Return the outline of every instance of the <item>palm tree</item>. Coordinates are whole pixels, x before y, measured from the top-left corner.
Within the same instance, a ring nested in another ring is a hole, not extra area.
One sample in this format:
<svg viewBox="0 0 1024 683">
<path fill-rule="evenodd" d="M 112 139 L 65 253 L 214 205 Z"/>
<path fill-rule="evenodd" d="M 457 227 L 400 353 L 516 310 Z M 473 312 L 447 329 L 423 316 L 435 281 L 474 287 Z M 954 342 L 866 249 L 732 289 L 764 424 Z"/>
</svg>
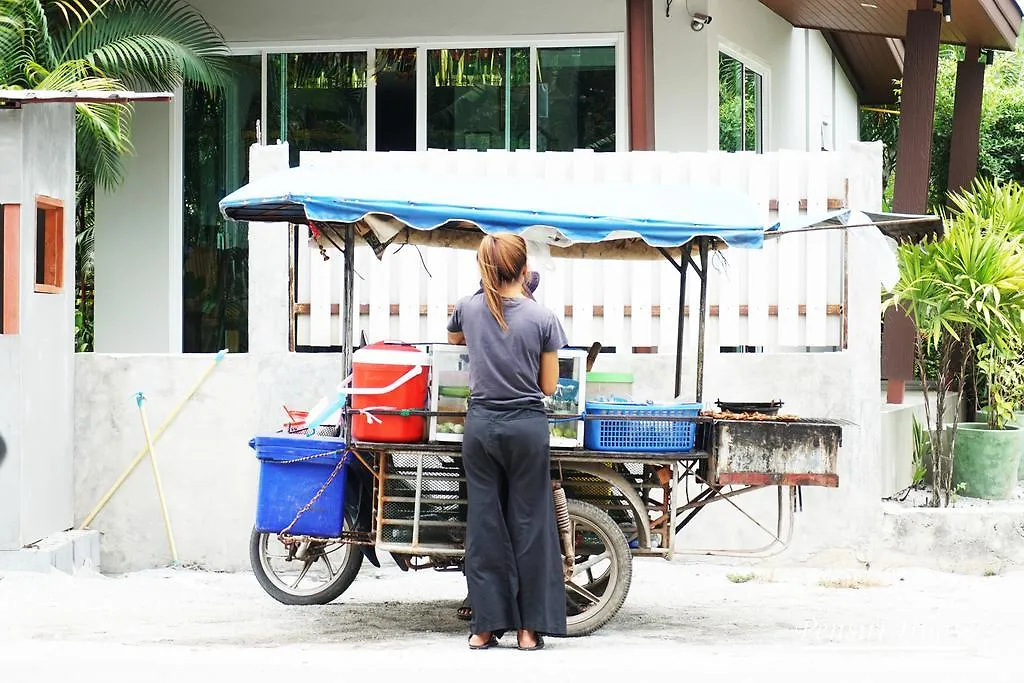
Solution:
<svg viewBox="0 0 1024 683">
<path fill-rule="evenodd" d="M 175 0 L 0 0 L 0 87 L 66 91 L 111 90 L 172 90 L 186 82 L 213 89 L 223 86 L 229 73 L 226 46 L 220 34 L 189 3 Z M 80 173 L 106 189 L 115 188 L 123 178 L 122 158 L 133 151 L 130 137 L 131 103 L 78 104 L 77 109 L 77 150 Z"/>
<path fill-rule="evenodd" d="M 147 91 L 171 91 L 187 83 L 210 90 L 222 89 L 232 74 L 223 37 L 191 5 L 181 0 L 0 0 L 0 88 L 72 91 L 126 90 Z M 124 178 L 123 158 L 132 153 L 131 132 L 132 105 L 128 103 L 78 103 L 76 121 L 77 206 L 76 215 L 79 284 L 89 279 L 93 247 L 92 204 L 96 185 L 108 190 L 116 188 Z"/>
</svg>

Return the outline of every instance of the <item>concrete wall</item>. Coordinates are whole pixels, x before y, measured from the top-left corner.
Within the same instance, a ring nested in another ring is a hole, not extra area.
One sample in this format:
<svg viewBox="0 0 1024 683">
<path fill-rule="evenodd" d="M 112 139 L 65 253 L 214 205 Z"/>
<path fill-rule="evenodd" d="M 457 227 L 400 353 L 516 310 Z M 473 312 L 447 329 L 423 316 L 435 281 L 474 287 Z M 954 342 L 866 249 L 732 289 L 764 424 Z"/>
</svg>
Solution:
<svg viewBox="0 0 1024 683">
<path fill-rule="evenodd" d="M 125 159 L 125 182 L 112 192 L 97 189 L 95 225 L 95 350 L 101 352 L 180 352 L 182 344 L 182 257 L 181 140 L 175 133 L 176 104 L 136 102 L 132 126 L 135 156 Z"/>
<path fill-rule="evenodd" d="M 886 403 L 883 396 L 881 409 L 881 452 L 882 458 L 879 470 L 881 479 L 882 495 L 888 497 L 902 491 L 913 483 L 914 468 L 913 457 L 914 440 L 913 435 L 913 422 L 915 417 L 922 428 L 928 424 L 923 395 L 917 392 L 908 392 L 902 404 L 892 404 Z M 952 421 L 958 396 L 954 391 L 947 396 L 944 421 L 948 425 Z M 930 414 L 934 423 L 936 412 L 935 396 L 933 392 L 929 395 L 931 408 Z"/>
<path fill-rule="evenodd" d="M 0 202 L 21 204 L 20 331 L 17 336 L 0 336 L 0 426 L 9 450 L 0 470 L 0 550 L 15 549 L 72 526 L 72 463 L 74 299 L 74 212 L 75 208 L 74 155 L 75 144 L 74 107 L 68 104 L 27 105 L 21 110 L 0 110 L 0 158 L 4 159 L 0 172 Z M 44 195 L 64 201 L 64 290 L 58 294 L 34 292 L 35 272 L 36 219 L 35 196 Z"/>
<path fill-rule="evenodd" d="M 248 540 L 254 519 L 259 465 L 247 442 L 255 435 L 274 433 L 286 419 L 282 406 L 308 407 L 339 384 L 341 359 L 332 354 L 245 354 L 226 357 L 154 447 L 181 562 L 195 562 L 212 568 L 232 570 L 248 568 Z M 156 431 L 213 360 L 207 355 L 123 355 L 78 354 L 75 372 L 78 400 L 74 423 L 76 438 L 75 481 L 75 521 L 81 523 L 145 444 L 139 411 L 132 396 L 142 390 L 148 399 L 143 403 L 152 432 Z M 151 465 L 144 460 L 90 527 L 102 533 L 102 568 L 113 572 L 167 565 L 170 558 Z"/>
<path fill-rule="evenodd" d="M 6 443 L 7 455 L 0 463 L 0 551 L 19 547 L 21 543 L 21 446 L 23 430 L 22 419 L 22 390 L 21 356 L 22 342 L 20 335 L 0 335 L 0 432 Z M 24 157 L 23 112 L 18 110 L 0 110 L 0 159 L 6 160 L 0 166 L 0 204 L 19 204 L 24 201 L 23 190 L 24 179 L 21 164 Z"/>
</svg>

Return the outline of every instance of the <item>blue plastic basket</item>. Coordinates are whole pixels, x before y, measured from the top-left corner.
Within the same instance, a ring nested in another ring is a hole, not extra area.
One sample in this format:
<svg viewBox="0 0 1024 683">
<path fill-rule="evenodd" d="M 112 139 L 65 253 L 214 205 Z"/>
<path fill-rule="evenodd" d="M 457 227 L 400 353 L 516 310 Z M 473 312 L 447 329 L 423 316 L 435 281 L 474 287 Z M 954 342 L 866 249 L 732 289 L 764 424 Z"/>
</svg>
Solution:
<svg viewBox="0 0 1024 683">
<path fill-rule="evenodd" d="M 662 416 L 667 417 L 697 417 L 703 405 L 697 403 L 667 404 L 642 404 L 619 402 L 586 402 L 586 413 L 591 418 L 603 415 L 615 415 L 607 419 L 587 419 L 584 428 L 584 444 L 587 449 L 597 451 L 650 452 L 688 452 L 694 449 L 696 437 L 696 423 L 679 421 L 631 420 L 621 414 L 648 417 Z"/>
<path fill-rule="evenodd" d="M 292 434 L 277 434 L 253 438 L 249 444 L 255 451 L 260 463 L 256 516 L 256 530 L 262 533 L 279 533 L 288 527 L 301 509 L 308 504 L 326 482 L 345 453 L 346 445 L 344 439 L 325 437 L 318 438 Z M 327 538 L 339 538 L 343 529 L 344 493 L 348 465 L 344 465 L 314 504 L 303 514 L 288 532 L 293 535 L 305 535 Z"/>
</svg>

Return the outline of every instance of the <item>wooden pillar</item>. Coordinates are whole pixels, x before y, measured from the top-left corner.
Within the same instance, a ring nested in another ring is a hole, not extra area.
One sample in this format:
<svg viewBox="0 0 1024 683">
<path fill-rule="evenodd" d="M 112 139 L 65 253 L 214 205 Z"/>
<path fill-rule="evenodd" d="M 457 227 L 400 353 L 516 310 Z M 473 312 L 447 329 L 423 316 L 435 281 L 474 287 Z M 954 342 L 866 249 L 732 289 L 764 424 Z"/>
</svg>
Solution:
<svg viewBox="0 0 1024 683">
<path fill-rule="evenodd" d="M 653 0 L 625 0 L 627 12 L 627 37 L 629 61 L 630 150 L 655 150 L 654 83 L 653 23 Z"/>
<path fill-rule="evenodd" d="M 958 64 L 950 147 L 948 189 L 952 192 L 967 188 L 973 181 L 976 175 L 979 154 L 980 134 L 985 67 L 985 63 L 980 60 L 980 47 L 968 45 L 966 49 L 964 60 Z"/>
<path fill-rule="evenodd" d="M 918 0 L 917 9 L 908 13 L 898 141 L 893 202 L 893 211 L 900 213 L 923 213 L 927 210 L 938 60 L 942 16 L 932 9 L 932 0 Z M 887 403 L 903 403 L 906 381 L 914 377 L 915 327 L 901 310 L 895 309 L 887 313 L 882 342 L 882 375 L 888 380 Z"/>
<path fill-rule="evenodd" d="M 918 0 L 918 10 L 909 12 L 905 53 L 893 206 L 894 212 L 909 213 L 924 213 L 927 208 L 940 33 L 942 16 L 929 8 L 932 0 Z"/>
</svg>

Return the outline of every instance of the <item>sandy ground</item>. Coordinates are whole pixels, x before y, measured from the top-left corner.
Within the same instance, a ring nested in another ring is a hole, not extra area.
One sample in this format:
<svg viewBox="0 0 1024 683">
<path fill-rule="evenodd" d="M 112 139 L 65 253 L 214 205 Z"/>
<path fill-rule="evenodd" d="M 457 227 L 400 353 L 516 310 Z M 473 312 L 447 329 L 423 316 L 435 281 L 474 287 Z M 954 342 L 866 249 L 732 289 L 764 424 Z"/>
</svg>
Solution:
<svg viewBox="0 0 1024 683">
<path fill-rule="evenodd" d="M 929 675 L 929 680 L 1022 681 L 1024 674 L 1020 648 L 1024 626 L 1024 573 L 984 576 L 950 575 L 918 569 L 857 574 L 643 559 L 635 562 L 633 587 L 620 614 L 602 630 L 587 638 L 550 640 L 544 652 L 522 653 L 511 647 L 477 653 L 466 649 L 466 625 L 454 617 L 464 586 L 461 575 L 427 571 L 405 575 L 392 566 L 376 569 L 366 564 L 350 590 L 329 607 L 285 607 L 264 594 L 251 574 L 222 574 L 180 569 L 157 570 L 113 577 L 83 571 L 76 575 L 15 573 L 0 574 L 0 680 L 15 683 L 33 680 L 102 681 L 191 681 L 282 680 L 304 674 L 338 680 L 353 673 L 386 682 L 420 674 L 511 680 L 571 680 L 574 675 L 598 674 L 602 680 L 712 676 L 721 681 L 758 681 L 770 672 L 791 681 L 860 681 Z"/>
</svg>

